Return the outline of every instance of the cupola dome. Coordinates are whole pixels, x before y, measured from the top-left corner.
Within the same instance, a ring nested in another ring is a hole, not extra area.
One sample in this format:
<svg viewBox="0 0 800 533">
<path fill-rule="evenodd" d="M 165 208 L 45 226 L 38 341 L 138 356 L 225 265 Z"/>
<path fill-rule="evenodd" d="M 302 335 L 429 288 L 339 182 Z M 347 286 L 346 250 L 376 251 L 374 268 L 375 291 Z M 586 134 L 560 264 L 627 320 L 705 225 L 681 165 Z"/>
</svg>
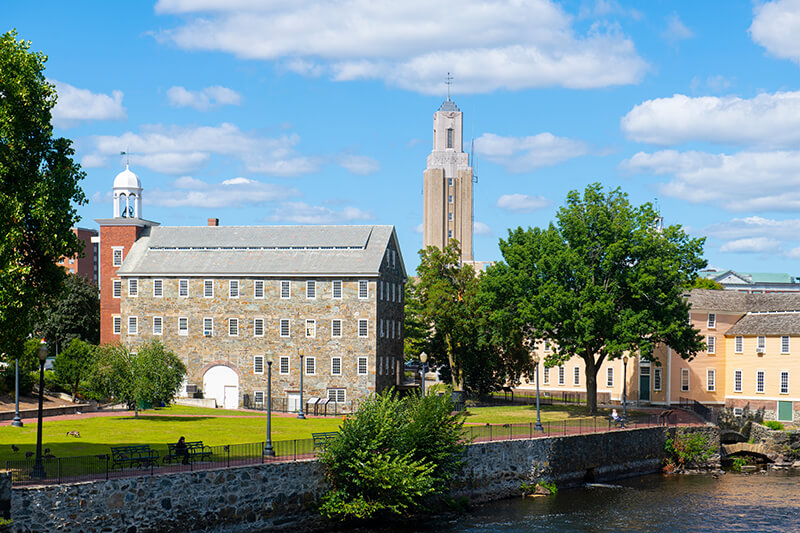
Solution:
<svg viewBox="0 0 800 533">
<path fill-rule="evenodd" d="M 113 184 L 113 188 L 137 189 L 141 189 L 141 183 L 137 175 L 130 170 L 126 164 L 126 169 L 119 173 L 115 178 Z"/>
</svg>

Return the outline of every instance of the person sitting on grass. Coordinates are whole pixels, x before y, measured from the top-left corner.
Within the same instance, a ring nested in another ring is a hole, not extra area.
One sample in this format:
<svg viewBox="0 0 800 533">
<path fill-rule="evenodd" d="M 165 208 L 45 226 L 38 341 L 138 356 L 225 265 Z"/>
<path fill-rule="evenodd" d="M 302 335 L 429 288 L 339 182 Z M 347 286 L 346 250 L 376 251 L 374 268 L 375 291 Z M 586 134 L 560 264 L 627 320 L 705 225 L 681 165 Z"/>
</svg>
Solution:
<svg viewBox="0 0 800 533">
<path fill-rule="evenodd" d="M 186 465 L 189 464 L 189 457 L 188 448 L 185 441 L 185 437 L 181 436 L 175 446 L 175 456 L 182 456 L 182 464 Z"/>
</svg>

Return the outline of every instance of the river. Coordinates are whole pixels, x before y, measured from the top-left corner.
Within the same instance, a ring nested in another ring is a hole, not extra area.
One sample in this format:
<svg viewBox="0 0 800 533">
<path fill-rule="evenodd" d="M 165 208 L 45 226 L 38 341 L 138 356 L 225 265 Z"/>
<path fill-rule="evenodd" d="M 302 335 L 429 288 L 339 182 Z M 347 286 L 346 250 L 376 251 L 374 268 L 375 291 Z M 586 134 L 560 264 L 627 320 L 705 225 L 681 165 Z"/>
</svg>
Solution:
<svg viewBox="0 0 800 533">
<path fill-rule="evenodd" d="M 440 533 L 451 532 L 686 532 L 800 532 L 800 472 L 761 472 L 749 474 L 725 474 L 716 479 L 708 475 L 653 475 L 623 480 L 611 484 L 563 490 L 553 497 L 508 499 L 477 507 L 467 514 L 451 519 L 438 519 L 398 528 L 381 529 L 398 532 L 423 531 Z"/>
</svg>

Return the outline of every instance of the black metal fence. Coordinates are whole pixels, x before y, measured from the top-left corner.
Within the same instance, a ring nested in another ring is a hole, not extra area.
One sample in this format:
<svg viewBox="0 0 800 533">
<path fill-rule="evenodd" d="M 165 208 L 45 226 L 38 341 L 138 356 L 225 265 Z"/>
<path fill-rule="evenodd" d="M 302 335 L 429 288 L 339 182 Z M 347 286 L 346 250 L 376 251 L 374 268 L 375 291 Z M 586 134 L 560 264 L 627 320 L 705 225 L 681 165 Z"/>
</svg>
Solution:
<svg viewBox="0 0 800 533">
<path fill-rule="evenodd" d="M 540 391 L 540 405 L 567 404 L 585 404 L 587 397 L 586 392 L 578 391 Z M 512 392 L 495 392 L 488 398 L 486 403 L 496 404 L 509 403 L 528 405 L 535 405 L 536 401 L 536 391 L 522 390 L 517 389 Z M 610 393 L 606 392 L 597 392 L 597 404 L 608 404 L 611 402 Z"/>
<path fill-rule="evenodd" d="M 324 398 L 315 398 L 312 404 L 312 398 L 304 397 L 305 404 L 304 409 L 305 414 L 319 415 L 338 416 L 354 413 L 357 409 L 357 402 L 353 401 L 339 402 L 334 402 Z M 282 397 L 277 397 L 272 399 L 272 411 L 288 413 L 291 412 L 297 412 L 296 404 L 290 405 L 288 398 Z M 242 404 L 243 408 L 260 411 L 267 411 L 266 399 L 257 401 L 248 394 L 244 394 Z"/>
<path fill-rule="evenodd" d="M 605 432 L 622 429 L 629 429 L 658 426 L 670 423 L 669 421 L 657 415 L 644 415 L 629 418 L 625 424 L 615 422 L 608 417 L 592 417 L 566 418 L 560 421 L 553 421 L 543 422 L 541 431 L 537 431 L 535 423 L 469 425 L 464 427 L 465 441 L 470 442 L 479 442 L 524 439 L 543 437 L 574 435 Z"/>
<path fill-rule="evenodd" d="M 680 408 L 690 410 L 701 416 L 706 422 L 716 423 L 717 419 L 717 412 L 693 399 L 683 397 L 679 397 L 679 404 Z"/>
</svg>

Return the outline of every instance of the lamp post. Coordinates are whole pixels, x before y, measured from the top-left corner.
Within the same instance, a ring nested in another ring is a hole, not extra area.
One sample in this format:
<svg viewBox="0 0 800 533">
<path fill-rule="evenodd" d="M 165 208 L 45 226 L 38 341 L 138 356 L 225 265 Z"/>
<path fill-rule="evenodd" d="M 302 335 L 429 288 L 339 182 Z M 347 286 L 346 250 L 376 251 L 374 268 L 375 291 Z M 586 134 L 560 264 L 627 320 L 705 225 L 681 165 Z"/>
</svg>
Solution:
<svg viewBox="0 0 800 533">
<path fill-rule="evenodd" d="M 421 385 L 421 391 L 423 397 L 425 394 L 426 365 L 428 357 L 424 351 L 420 353 L 419 359 L 421 363 L 421 370 L 422 374 Z"/>
<path fill-rule="evenodd" d="M 39 398 L 38 409 L 38 420 L 37 437 L 36 458 L 31 477 L 43 479 L 46 475 L 42 461 L 42 436 L 43 414 L 43 398 L 44 376 L 44 366 L 48 353 L 47 343 L 43 339 L 37 351 L 40 364 Z"/>
<path fill-rule="evenodd" d="M 19 409 L 19 356 L 18 354 L 16 359 L 15 380 L 15 415 L 11 425 L 15 427 L 23 427 L 23 423 L 20 416 Z"/>
<path fill-rule="evenodd" d="M 536 381 L 536 397 L 537 419 L 534 431 L 540 432 L 544 433 L 544 429 L 541 423 L 540 414 L 540 404 L 539 381 L 539 367 L 540 357 L 536 351 L 534 351 L 532 357 L 535 365 Z"/>
<path fill-rule="evenodd" d="M 268 380 L 267 403 L 267 428 L 266 441 L 264 451 L 264 455 L 270 457 L 274 457 L 275 455 L 271 440 L 271 399 L 272 401 L 271 392 L 271 365 L 272 367 L 274 357 L 272 352 L 267 352 L 265 357 L 268 365 Z"/>
<path fill-rule="evenodd" d="M 299 412 L 297 418 L 303 420 L 306 418 L 304 414 L 304 409 L 303 402 L 304 404 L 303 393 L 303 385 L 304 363 L 304 351 L 301 347 L 298 351 L 300 358 L 300 403 Z"/>
<path fill-rule="evenodd" d="M 622 360 L 623 358 L 623 398 L 622 396 L 623 404 L 623 415 L 621 425 L 622 428 L 626 427 L 626 419 L 627 421 L 626 412 L 626 400 L 627 378 L 627 363 L 629 358 L 627 354 L 624 354 Z"/>
</svg>

